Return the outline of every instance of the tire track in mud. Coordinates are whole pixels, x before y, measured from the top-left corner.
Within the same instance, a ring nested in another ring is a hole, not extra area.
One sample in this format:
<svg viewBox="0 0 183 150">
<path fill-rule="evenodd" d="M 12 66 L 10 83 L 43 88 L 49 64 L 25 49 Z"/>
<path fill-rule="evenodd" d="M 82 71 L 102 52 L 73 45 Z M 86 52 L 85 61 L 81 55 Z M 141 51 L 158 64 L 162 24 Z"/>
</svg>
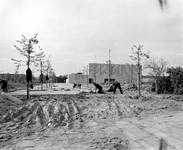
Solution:
<svg viewBox="0 0 183 150">
<path fill-rule="evenodd" d="M 113 96 L 107 96 L 106 100 L 108 104 L 109 108 L 109 110 L 115 113 L 116 112 L 118 113 L 114 115 L 115 117 L 121 119 L 123 118 L 132 116 L 132 110 L 124 101 L 124 100 L 118 98 Z"/>
<path fill-rule="evenodd" d="M 72 98 L 71 100 L 76 111 L 74 112 L 76 112 L 75 115 L 75 121 L 78 121 L 79 122 L 79 126 L 80 128 L 84 127 L 85 123 L 83 117 L 82 109 L 79 107 L 75 101 L 76 100 Z M 82 103 L 81 99 L 79 102 Z"/>
<path fill-rule="evenodd" d="M 51 99 L 50 97 L 49 101 L 46 100 L 44 101 L 39 99 L 27 102 L 24 106 L 16 108 L 14 112 L 11 110 L 3 116 L 0 120 L 2 123 L 0 126 L 0 143 L 3 142 L 7 142 L 11 140 L 15 140 L 18 138 L 26 136 L 30 136 L 30 135 L 40 131 L 43 129 L 45 130 L 51 128 L 60 127 L 64 127 L 70 129 L 72 129 L 74 125 L 74 122 L 78 113 L 79 108 L 76 108 L 75 104 L 70 100 L 70 97 L 61 97 L 63 98 Z"/>
<path fill-rule="evenodd" d="M 159 101 L 154 101 L 154 99 L 150 101 L 141 101 L 129 99 L 124 96 L 126 95 L 115 96 L 117 95 L 97 94 L 79 94 L 81 95 L 69 96 L 35 96 L 31 100 L 26 102 L 20 106 L 16 106 L 8 111 L 0 120 L 0 144 L 7 144 L 8 142 L 15 141 L 21 137 L 29 136 L 40 132 L 57 128 L 62 128 L 66 134 L 70 130 L 75 129 L 90 128 L 89 123 L 97 123 L 97 126 L 104 125 L 103 122 L 111 120 L 120 119 L 127 117 L 133 117 L 139 115 L 143 113 L 151 112 L 151 108 L 154 107 L 159 106 L 158 108 L 163 109 L 159 105 Z M 167 101 L 166 106 L 170 107 L 173 104 Z M 151 102 L 152 106 L 148 103 Z M 175 106 L 177 107 L 178 103 Z M 164 101 L 160 103 L 164 103 Z"/>
<path fill-rule="evenodd" d="M 123 117 L 123 113 L 120 106 L 113 100 L 111 101 L 114 103 L 118 113 L 119 118 L 122 118 Z"/>
<path fill-rule="evenodd" d="M 69 115 L 68 125 L 69 129 L 72 129 L 74 125 L 74 116 L 75 112 L 74 114 L 74 109 L 72 105 L 72 101 L 68 100 L 67 103 L 68 107 Z"/>
</svg>

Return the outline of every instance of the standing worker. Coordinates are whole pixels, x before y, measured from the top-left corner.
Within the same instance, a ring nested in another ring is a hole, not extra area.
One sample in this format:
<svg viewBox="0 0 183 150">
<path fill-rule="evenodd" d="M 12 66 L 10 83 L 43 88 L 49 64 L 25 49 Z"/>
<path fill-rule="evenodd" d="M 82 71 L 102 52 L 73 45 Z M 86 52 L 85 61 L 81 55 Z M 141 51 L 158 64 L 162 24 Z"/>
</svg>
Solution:
<svg viewBox="0 0 183 150">
<path fill-rule="evenodd" d="M 0 80 L 1 88 L 3 91 L 4 92 L 8 92 L 7 85 L 8 87 L 8 82 L 5 80 L 1 80 L 1 82 Z"/>
<path fill-rule="evenodd" d="M 94 85 L 97 90 L 98 88 L 98 92 L 97 93 L 103 94 L 104 92 L 103 91 L 103 87 L 101 85 L 94 82 L 93 81 L 93 85 Z"/>
<path fill-rule="evenodd" d="M 123 94 L 123 93 L 120 83 L 118 81 L 114 81 L 112 85 L 109 89 L 108 92 L 112 92 L 112 90 L 115 95 L 116 92 L 117 87 L 119 89 L 121 94 Z"/>
</svg>

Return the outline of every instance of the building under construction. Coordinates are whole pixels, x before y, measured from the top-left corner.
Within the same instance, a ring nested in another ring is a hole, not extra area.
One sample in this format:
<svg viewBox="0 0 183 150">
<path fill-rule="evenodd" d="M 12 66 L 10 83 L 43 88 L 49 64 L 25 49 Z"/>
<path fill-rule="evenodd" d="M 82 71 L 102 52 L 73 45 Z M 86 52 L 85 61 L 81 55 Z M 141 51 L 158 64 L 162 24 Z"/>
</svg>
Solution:
<svg viewBox="0 0 183 150">
<path fill-rule="evenodd" d="M 89 66 L 88 71 L 84 73 L 79 72 L 79 73 L 68 74 L 68 81 L 69 83 L 82 84 L 90 84 L 94 82 L 96 82 L 102 84 L 108 84 L 108 80 L 113 81 L 117 80 L 121 83 L 130 83 L 132 80 L 136 85 L 137 83 L 137 75 L 138 69 L 137 65 L 121 64 L 108 64 L 94 63 L 90 63 Z"/>
</svg>

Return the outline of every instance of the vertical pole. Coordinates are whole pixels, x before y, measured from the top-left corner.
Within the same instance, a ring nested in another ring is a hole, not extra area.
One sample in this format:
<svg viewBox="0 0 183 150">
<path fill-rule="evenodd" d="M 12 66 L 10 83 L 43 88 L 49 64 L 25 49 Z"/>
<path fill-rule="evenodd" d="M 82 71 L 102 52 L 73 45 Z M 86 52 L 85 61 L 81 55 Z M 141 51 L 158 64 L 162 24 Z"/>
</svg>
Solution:
<svg viewBox="0 0 183 150">
<path fill-rule="evenodd" d="M 40 61 L 41 73 L 41 78 L 42 78 L 42 65 L 42 61 Z M 43 81 L 42 83 L 43 79 L 42 79 L 41 80 L 41 89 L 43 92 Z"/>
<path fill-rule="evenodd" d="M 131 66 L 131 81 L 133 81 L 133 63 Z"/>
<path fill-rule="evenodd" d="M 139 45 L 138 52 L 138 97 L 142 96 L 141 95 L 140 84 L 140 53 L 139 55 L 140 50 L 140 46 Z"/>
<path fill-rule="evenodd" d="M 110 54 L 111 50 L 109 48 L 109 62 L 107 63 L 109 63 L 108 67 L 109 71 L 108 74 L 109 72 L 108 83 L 109 88 L 110 86 L 110 82 L 111 70 L 111 59 L 110 61 L 111 57 Z"/>
<path fill-rule="evenodd" d="M 28 80 L 27 85 L 27 99 L 29 99 L 29 85 L 30 85 Z M 29 68 L 30 58 L 30 54 L 28 52 L 28 61 L 27 66 L 28 64 L 28 70 Z"/>
<path fill-rule="evenodd" d="M 46 80 L 46 87 L 48 90 L 48 80 Z M 48 68 L 47 70 L 47 77 L 48 75 Z"/>
<path fill-rule="evenodd" d="M 48 64 L 47 71 L 47 76 L 49 76 L 49 70 L 51 69 L 50 62 L 49 58 L 50 60 L 50 54 L 49 57 L 47 61 L 47 66 Z M 46 80 L 46 86 L 48 90 L 49 82 L 48 84 L 49 80 Z"/>
</svg>

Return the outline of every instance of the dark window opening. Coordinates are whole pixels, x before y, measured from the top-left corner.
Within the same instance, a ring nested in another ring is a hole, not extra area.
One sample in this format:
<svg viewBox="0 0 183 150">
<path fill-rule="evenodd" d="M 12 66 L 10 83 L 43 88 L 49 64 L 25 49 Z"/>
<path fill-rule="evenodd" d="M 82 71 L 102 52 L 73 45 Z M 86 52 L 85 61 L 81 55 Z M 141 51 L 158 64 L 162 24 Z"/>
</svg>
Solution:
<svg viewBox="0 0 183 150">
<path fill-rule="evenodd" d="M 104 81 L 104 83 L 108 83 L 108 78 L 105 78 Z M 116 80 L 114 79 L 110 79 L 110 82 L 114 82 Z"/>
<path fill-rule="evenodd" d="M 93 83 L 93 78 L 89 78 L 89 83 Z"/>
</svg>

